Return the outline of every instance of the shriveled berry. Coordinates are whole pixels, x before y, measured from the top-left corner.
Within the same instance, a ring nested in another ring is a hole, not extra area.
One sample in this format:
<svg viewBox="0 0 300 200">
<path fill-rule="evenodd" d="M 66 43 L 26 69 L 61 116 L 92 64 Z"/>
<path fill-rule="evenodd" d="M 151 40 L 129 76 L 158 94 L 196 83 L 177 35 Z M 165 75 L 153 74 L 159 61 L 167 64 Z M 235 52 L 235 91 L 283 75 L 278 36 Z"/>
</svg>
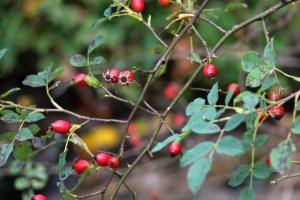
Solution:
<svg viewBox="0 0 300 200">
<path fill-rule="evenodd" d="M 239 85 L 236 83 L 233 83 L 229 84 L 227 88 L 228 92 L 232 90 L 234 90 L 233 95 L 235 96 L 239 94 L 241 90 Z"/>
<path fill-rule="evenodd" d="M 88 75 L 83 73 L 80 73 L 76 75 L 72 78 L 76 86 L 83 87 L 87 87 L 88 85 L 86 81 L 87 80 L 85 80 Z"/>
<path fill-rule="evenodd" d="M 131 4 L 132 8 L 135 12 L 141 12 L 143 11 L 145 6 L 144 5 L 144 0 L 131 0 Z"/>
<path fill-rule="evenodd" d="M 108 161 L 108 167 L 112 168 L 113 169 L 117 168 L 119 165 L 119 159 L 115 157 L 111 157 Z"/>
<path fill-rule="evenodd" d="M 266 165 L 271 166 L 271 160 L 269 156 L 265 161 Z"/>
<path fill-rule="evenodd" d="M 205 67 L 204 66 L 203 73 L 205 77 L 210 79 L 213 80 L 216 78 L 218 71 L 215 65 L 211 64 L 207 64 Z"/>
<path fill-rule="evenodd" d="M 284 108 L 281 106 L 272 106 L 269 110 L 270 115 L 273 119 L 280 120 L 284 115 Z"/>
<path fill-rule="evenodd" d="M 181 87 L 177 84 L 175 83 L 171 83 L 165 87 L 163 91 L 164 96 L 168 99 L 171 100 L 173 100 L 177 95 L 180 91 Z"/>
<path fill-rule="evenodd" d="M 134 73 L 128 70 L 126 70 L 121 72 L 120 71 L 119 79 L 119 83 L 123 86 L 127 86 L 134 81 Z"/>
<path fill-rule="evenodd" d="M 62 134 L 66 134 L 70 131 L 71 127 L 72 127 L 70 123 L 64 120 L 57 120 L 51 124 L 51 126 L 52 130 L 53 130 L 57 133 Z"/>
<path fill-rule="evenodd" d="M 99 166 L 107 166 L 108 164 L 109 159 L 112 157 L 112 156 L 106 153 L 98 153 L 96 156 L 96 162 L 97 162 Z"/>
<path fill-rule="evenodd" d="M 32 199 L 33 200 L 47 200 L 47 199 L 44 195 L 40 194 L 37 194 L 33 196 Z"/>
<path fill-rule="evenodd" d="M 278 94 L 280 93 L 274 92 L 269 96 L 269 100 L 274 101 L 278 101 L 282 99 L 280 95 Z"/>
<path fill-rule="evenodd" d="M 180 142 L 174 141 L 175 142 L 171 142 L 169 145 L 169 153 L 170 157 L 174 157 L 181 153 L 182 151 L 182 147 Z"/>
<path fill-rule="evenodd" d="M 119 70 L 115 69 L 107 69 L 107 71 L 101 75 L 103 75 L 103 77 L 107 83 L 116 83 L 118 82 L 120 73 Z"/>
<path fill-rule="evenodd" d="M 80 174 L 85 171 L 88 166 L 89 166 L 89 162 L 86 160 L 80 159 L 76 161 L 75 162 L 73 165 L 74 170 L 78 173 Z"/>
<path fill-rule="evenodd" d="M 159 0 L 159 4 L 162 6 L 166 7 L 170 5 L 170 1 L 168 0 Z"/>
</svg>

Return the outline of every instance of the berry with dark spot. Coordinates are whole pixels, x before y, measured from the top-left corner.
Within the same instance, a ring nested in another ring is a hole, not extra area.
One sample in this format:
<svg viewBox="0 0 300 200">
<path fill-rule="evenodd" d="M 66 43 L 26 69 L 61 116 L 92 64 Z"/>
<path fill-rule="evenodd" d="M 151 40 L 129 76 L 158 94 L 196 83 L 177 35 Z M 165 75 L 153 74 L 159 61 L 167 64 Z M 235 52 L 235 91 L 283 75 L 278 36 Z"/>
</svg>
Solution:
<svg viewBox="0 0 300 200">
<path fill-rule="evenodd" d="M 176 141 L 172 142 L 169 144 L 169 153 L 170 157 L 174 157 L 178 155 L 182 152 L 182 146 L 180 142 Z"/>
<path fill-rule="evenodd" d="M 211 64 L 208 64 L 204 67 L 203 72 L 204 76 L 209 79 L 214 80 L 216 78 L 218 71 L 215 65 Z"/>
</svg>

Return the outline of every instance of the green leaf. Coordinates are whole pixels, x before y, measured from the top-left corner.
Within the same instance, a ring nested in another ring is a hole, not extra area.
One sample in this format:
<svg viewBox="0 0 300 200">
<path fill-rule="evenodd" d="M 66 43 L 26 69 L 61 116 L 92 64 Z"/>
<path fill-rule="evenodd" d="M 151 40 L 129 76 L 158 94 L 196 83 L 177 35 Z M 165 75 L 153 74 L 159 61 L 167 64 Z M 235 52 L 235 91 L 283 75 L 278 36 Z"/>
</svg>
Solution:
<svg viewBox="0 0 300 200">
<path fill-rule="evenodd" d="M 30 124 L 28 127 L 34 136 L 36 134 L 40 131 L 40 127 L 36 124 Z"/>
<path fill-rule="evenodd" d="M 202 61 L 199 55 L 194 53 L 190 54 L 187 58 L 187 59 L 201 64 L 202 62 Z"/>
<path fill-rule="evenodd" d="M 18 123 L 20 120 L 20 116 L 16 113 L 12 111 L 10 111 L 10 112 L 6 114 L 1 117 L 1 120 L 7 123 Z"/>
<path fill-rule="evenodd" d="M 105 9 L 104 14 L 105 17 L 110 17 L 111 15 L 111 10 L 112 12 L 111 7 L 107 7 L 109 8 Z"/>
<path fill-rule="evenodd" d="M 262 93 L 262 92 L 267 90 L 272 86 L 277 83 L 276 77 L 275 79 L 273 76 L 268 76 L 267 78 L 263 80 L 261 88 L 259 90 L 260 92 L 258 93 Z"/>
<path fill-rule="evenodd" d="M 172 142 L 179 139 L 179 135 L 175 134 L 177 135 L 172 135 L 165 139 L 164 141 L 160 142 L 159 142 L 152 148 L 151 153 L 154 153 L 159 151 L 167 145 Z"/>
<path fill-rule="evenodd" d="M 29 123 L 34 122 L 35 122 L 45 118 L 45 117 L 42 113 L 36 112 L 31 112 L 25 119 L 26 122 L 31 122 Z"/>
<path fill-rule="evenodd" d="M 187 175 L 187 179 L 188 185 L 193 194 L 195 195 L 200 188 L 205 179 L 206 176 L 211 167 L 212 161 L 212 159 L 210 158 L 204 158 L 197 161 L 190 167 Z"/>
<path fill-rule="evenodd" d="M 42 77 L 38 75 L 28 75 L 22 83 L 27 86 L 34 87 L 42 87 L 46 85 L 47 84 L 45 78 Z"/>
<path fill-rule="evenodd" d="M 88 54 L 89 54 L 95 49 L 101 45 L 103 44 L 106 39 L 107 36 L 105 35 L 98 35 L 100 36 L 96 37 L 96 39 L 92 41 L 88 48 Z"/>
<path fill-rule="evenodd" d="M 237 169 L 235 170 L 231 176 L 229 181 L 229 185 L 233 187 L 237 187 L 237 186 L 241 185 L 248 176 L 250 172 L 250 167 L 246 165 L 243 165 L 241 166 Z"/>
<path fill-rule="evenodd" d="M 29 155 L 32 151 L 32 149 L 31 142 L 27 141 L 26 141 L 19 143 L 15 148 L 14 152 L 13 154 L 15 159 L 18 160 L 25 161 L 27 160 Z"/>
<path fill-rule="evenodd" d="M 293 127 L 291 129 L 292 133 L 296 134 L 300 134 L 300 116 L 298 116 L 295 121 L 294 120 Z"/>
<path fill-rule="evenodd" d="M 267 64 L 260 56 L 257 52 L 250 51 L 246 53 L 242 60 L 242 66 L 244 71 L 249 72 L 262 66 L 268 66 L 268 62 Z"/>
<path fill-rule="evenodd" d="M 102 56 L 98 56 L 94 58 L 90 63 L 92 65 L 97 65 L 101 64 L 105 62 L 105 60 Z"/>
<path fill-rule="evenodd" d="M 262 81 L 265 77 L 267 74 L 260 69 L 261 68 L 257 68 L 253 70 L 249 72 L 249 73 L 246 78 L 246 86 L 253 87 L 251 88 L 257 87 L 261 85 Z"/>
<path fill-rule="evenodd" d="M 66 180 L 71 174 L 72 170 L 72 167 L 64 167 L 61 171 L 60 175 L 60 179 L 62 180 Z"/>
<path fill-rule="evenodd" d="M 255 200 L 255 194 L 252 188 L 248 187 L 244 188 L 241 192 L 238 200 Z"/>
<path fill-rule="evenodd" d="M 207 99 L 209 104 L 211 105 L 215 105 L 219 97 L 218 94 L 218 82 L 216 82 L 213 86 L 208 94 Z"/>
<path fill-rule="evenodd" d="M 13 150 L 14 146 L 13 148 L 13 144 L 9 144 L 11 143 L 7 144 L 2 144 L 0 147 L 0 167 L 4 166 L 6 163 L 6 162 L 10 155 Z"/>
<path fill-rule="evenodd" d="M 244 98 L 249 95 L 255 95 L 251 92 L 249 91 L 245 91 L 237 95 L 234 99 L 234 105 L 237 105 L 235 104 L 243 100 L 243 98 Z"/>
<path fill-rule="evenodd" d="M 59 156 L 59 160 L 57 166 L 57 172 L 60 173 L 62 169 L 66 164 L 66 159 L 67 151 L 65 152 L 61 152 Z"/>
<path fill-rule="evenodd" d="M 204 113 L 202 117 L 204 118 L 202 119 L 213 120 L 216 118 L 217 114 L 216 108 L 211 106 L 210 107 L 206 107 L 202 109 L 203 113 Z"/>
<path fill-rule="evenodd" d="M 230 90 L 226 95 L 225 100 L 225 104 L 228 105 L 231 100 L 233 96 L 233 94 L 235 90 Z"/>
<path fill-rule="evenodd" d="M 249 110 L 250 111 L 254 111 L 257 109 L 255 108 L 259 101 L 259 99 L 257 95 L 253 94 L 249 95 L 248 95 L 243 98 L 243 107 Z"/>
<path fill-rule="evenodd" d="M 18 88 L 13 88 L 8 91 L 0 95 L 0 99 L 2 99 L 22 89 Z"/>
<path fill-rule="evenodd" d="M 227 155 L 231 156 L 235 156 L 240 154 L 244 152 L 244 149 L 242 144 L 239 140 L 232 136 L 226 136 L 222 138 L 217 146 L 216 150 L 218 153 Z"/>
<path fill-rule="evenodd" d="M 205 100 L 201 98 L 198 98 L 188 104 L 187 108 L 186 109 L 186 115 L 189 116 L 190 116 L 198 112 L 200 112 L 205 104 Z"/>
<path fill-rule="evenodd" d="M 231 11 L 237 9 L 244 9 L 248 8 L 247 4 L 238 2 L 233 2 L 226 4 L 225 9 L 226 12 Z"/>
<path fill-rule="evenodd" d="M 291 157 L 292 152 L 296 151 L 296 147 L 295 146 L 290 139 L 286 141 L 283 141 L 278 144 L 278 146 L 272 149 L 270 156 L 272 167 L 282 174 L 289 169 L 290 165 Z"/>
<path fill-rule="evenodd" d="M 50 73 L 47 79 L 48 81 L 49 82 L 50 82 L 57 78 L 60 74 L 64 72 L 67 68 L 66 66 L 61 66 L 57 68 Z"/>
<path fill-rule="evenodd" d="M 231 131 L 238 127 L 244 120 L 245 118 L 246 117 L 242 114 L 236 114 L 232 116 L 231 116 L 230 120 L 227 121 L 224 128 L 224 131 Z"/>
<path fill-rule="evenodd" d="M 0 141 L 12 141 L 14 138 L 16 134 L 16 132 L 8 132 L 4 133 L 1 133 L 0 136 Z"/>
<path fill-rule="evenodd" d="M 28 188 L 30 188 L 31 184 L 31 180 L 25 177 L 17 177 L 19 178 L 15 179 L 14 185 L 17 190 L 24 190 Z"/>
<path fill-rule="evenodd" d="M 265 179 L 269 178 L 270 174 L 271 176 L 272 171 L 271 167 L 270 167 L 264 163 L 260 162 L 256 163 L 253 169 L 253 173 L 254 177 L 256 177 L 258 179 Z"/>
<path fill-rule="evenodd" d="M 3 48 L 5 49 L 1 49 L 0 52 L 0 61 L 4 55 L 8 50 L 7 48 Z"/>
<path fill-rule="evenodd" d="M 223 109 L 218 110 L 216 116 L 216 118 L 219 118 L 226 110 L 226 108 L 221 108 Z"/>
<path fill-rule="evenodd" d="M 34 190 L 39 190 L 43 189 L 46 185 L 46 182 L 42 180 L 36 179 L 32 179 L 31 182 L 32 186 Z"/>
<path fill-rule="evenodd" d="M 220 132 L 220 127 L 216 124 L 211 123 L 199 120 L 195 121 L 189 121 L 187 125 L 182 128 L 182 131 L 186 131 L 191 129 L 194 132 L 200 134 L 212 134 Z"/>
<path fill-rule="evenodd" d="M 16 139 L 19 141 L 23 141 L 28 140 L 33 138 L 33 135 L 29 128 L 21 128 L 18 132 L 16 136 Z"/>
<path fill-rule="evenodd" d="M 86 57 L 80 54 L 75 54 L 77 55 L 73 55 L 70 59 L 70 62 L 73 66 L 78 67 L 83 67 L 88 65 Z"/>
<path fill-rule="evenodd" d="M 95 20 L 92 25 L 92 29 L 95 30 L 96 30 L 96 28 L 107 20 L 106 18 L 100 18 L 96 20 Z"/>
<path fill-rule="evenodd" d="M 154 76 L 154 78 L 158 78 L 159 77 L 165 73 L 167 68 L 167 63 L 165 63 L 161 65 L 160 66 L 156 72 Z"/>
<path fill-rule="evenodd" d="M 180 160 L 180 167 L 185 167 L 191 164 L 197 160 L 201 158 L 210 152 L 214 145 L 212 142 L 203 142 L 198 144 L 192 148 L 186 151 L 183 155 Z"/>
<path fill-rule="evenodd" d="M 264 52 L 263 56 L 266 62 L 267 63 L 271 66 L 275 66 L 276 64 L 276 54 L 273 46 L 273 42 L 274 38 L 271 38 L 270 42 L 265 46 Z"/>
<path fill-rule="evenodd" d="M 262 134 L 264 135 L 260 135 L 255 138 L 254 146 L 257 147 L 263 146 L 267 140 L 268 139 L 268 135 L 266 134 Z"/>
</svg>

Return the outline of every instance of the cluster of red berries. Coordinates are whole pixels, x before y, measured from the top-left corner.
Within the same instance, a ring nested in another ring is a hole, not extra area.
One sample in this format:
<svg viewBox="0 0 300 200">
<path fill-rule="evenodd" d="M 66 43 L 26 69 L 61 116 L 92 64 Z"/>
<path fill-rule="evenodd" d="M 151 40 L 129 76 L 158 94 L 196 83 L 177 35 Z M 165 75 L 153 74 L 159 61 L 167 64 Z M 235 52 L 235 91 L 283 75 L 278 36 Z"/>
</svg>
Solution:
<svg viewBox="0 0 300 200">
<path fill-rule="evenodd" d="M 259 116 L 259 120 L 260 122 L 264 120 L 270 115 L 273 119 L 278 120 L 279 120 L 283 117 L 285 112 L 283 107 L 279 105 L 274 105 L 276 106 L 273 106 L 268 109 L 266 109 L 264 113 L 260 112 L 260 108 L 257 108 L 258 111 L 257 114 Z M 282 99 L 280 95 L 278 93 L 274 92 L 269 96 L 269 100 L 274 101 L 278 101 Z"/>
<path fill-rule="evenodd" d="M 134 82 L 134 73 L 128 70 L 122 71 L 120 72 L 119 70 L 115 69 L 107 69 L 107 71 L 101 75 L 103 75 L 103 77 L 107 83 L 118 83 L 123 86 L 127 86 L 131 83 Z"/>
<path fill-rule="evenodd" d="M 131 0 L 131 4 L 132 8 L 135 12 L 140 12 L 144 11 L 145 5 L 145 4 L 144 0 Z M 170 1 L 168 0 L 159 0 L 159 4 L 162 6 L 166 7 L 170 5 Z"/>
</svg>

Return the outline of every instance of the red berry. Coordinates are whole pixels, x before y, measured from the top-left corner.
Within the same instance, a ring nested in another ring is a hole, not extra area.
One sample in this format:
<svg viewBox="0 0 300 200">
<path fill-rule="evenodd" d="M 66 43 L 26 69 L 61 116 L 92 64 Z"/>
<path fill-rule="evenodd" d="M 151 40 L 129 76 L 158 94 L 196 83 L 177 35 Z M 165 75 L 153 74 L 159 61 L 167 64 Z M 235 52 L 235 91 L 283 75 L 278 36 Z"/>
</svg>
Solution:
<svg viewBox="0 0 300 200">
<path fill-rule="evenodd" d="M 58 133 L 61 134 L 65 134 L 69 132 L 71 128 L 72 127 L 70 123 L 64 120 L 57 120 L 51 124 L 51 126 L 52 130 L 53 130 Z"/>
<path fill-rule="evenodd" d="M 144 0 L 131 0 L 131 4 L 132 8 L 135 12 L 142 12 L 144 9 Z"/>
<path fill-rule="evenodd" d="M 128 133 L 132 134 L 136 134 L 137 132 L 138 127 L 136 123 L 135 122 L 131 122 L 128 127 Z"/>
<path fill-rule="evenodd" d="M 268 110 L 267 110 L 263 113 L 261 113 L 260 108 L 255 109 L 258 111 L 257 114 L 259 117 L 259 122 L 260 122 L 266 119 L 268 115 Z"/>
<path fill-rule="evenodd" d="M 185 115 L 181 114 L 176 114 L 174 117 L 173 121 L 176 126 L 179 127 L 183 126 L 187 119 Z"/>
<path fill-rule="evenodd" d="M 234 90 L 233 95 L 235 96 L 239 94 L 241 90 L 240 87 L 237 83 L 233 83 L 229 84 L 227 88 L 228 92 L 231 90 Z"/>
<path fill-rule="evenodd" d="M 175 141 L 169 144 L 169 154 L 171 157 L 175 157 L 176 156 L 182 152 L 182 147 L 180 142 Z"/>
<path fill-rule="evenodd" d="M 40 194 L 37 194 L 33 196 L 32 199 L 33 200 L 47 200 L 47 199 L 44 195 Z"/>
<path fill-rule="evenodd" d="M 108 167 L 112 168 L 113 169 L 117 168 L 119 165 L 119 159 L 115 157 L 111 157 L 108 161 Z"/>
<path fill-rule="evenodd" d="M 96 162 L 97 162 L 99 166 L 106 166 L 108 165 L 108 161 L 112 156 L 106 153 L 100 153 L 96 155 Z"/>
<path fill-rule="evenodd" d="M 216 66 L 212 64 L 208 64 L 204 67 L 203 72 L 203 73 L 205 77 L 210 79 L 213 80 L 214 80 L 217 75 L 218 71 L 216 67 L 214 67 Z"/>
<path fill-rule="evenodd" d="M 168 99 L 171 100 L 173 100 L 177 95 L 180 91 L 181 87 L 180 89 L 180 86 L 175 83 L 171 83 L 165 87 L 163 91 L 164 96 Z"/>
<path fill-rule="evenodd" d="M 269 156 L 265 161 L 266 165 L 271 166 L 271 161 Z"/>
<path fill-rule="evenodd" d="M 89 75 L 82 73 L 80 73 L 76 75 L 72 78 L 75 83 L 76 86 L 83 87 L 87 87 L 88 85 L 86 81 L 85 82 L 85 78 Z"/>
<path fill-rule="evenodd" d="M 280 120 L 284 115 L 284 108 L 281 106 L 272 106 L 269 110 L 270 115 L 273 119 Z"/>
<path fill-rule="evenodd" d="M 119 83 L 123 86 L 127 86 L 132 82 L 134 81 L 134 73 L 128 70 L 127 70 L 120 72 L 119 79 Z"/>
<path fill-rule="evenodd" d="M 166 7 L 170 5 L 170 1 L 168 0 L 159 0 L 159 4 L 162 6 Z"/>
<path fill-rule="evenodd" d="M 282 99 L 280 95 L 276 92 L 274 92 L 269 96 L 269 100 L 274 101 L 278 101 Z"/>
<path fill-rule="evenodd" d="M 138 147 L 141 143 L 141 137 L 137 134 L 131 134 L 129 139 L 129 143 L 134 147 Z"/>
<path fill-rule="evenodd" d="M 107 69 L 107 71 L 106 72 L 102 74 L 104 78 L 107 83 L 117 83 L 119 78 L 120 73 L 119 70 L 115 69 Z"/>
<path fill-rule="evenodd" d="M 85 160 L 81 159 L 80 159 L 76 161 L 75 162 L 73 165 L 74 170 L 78 172 L 80 174 L 85 171 L 85 169 L 89 166 L 89 162 Z"/>
</svg>

